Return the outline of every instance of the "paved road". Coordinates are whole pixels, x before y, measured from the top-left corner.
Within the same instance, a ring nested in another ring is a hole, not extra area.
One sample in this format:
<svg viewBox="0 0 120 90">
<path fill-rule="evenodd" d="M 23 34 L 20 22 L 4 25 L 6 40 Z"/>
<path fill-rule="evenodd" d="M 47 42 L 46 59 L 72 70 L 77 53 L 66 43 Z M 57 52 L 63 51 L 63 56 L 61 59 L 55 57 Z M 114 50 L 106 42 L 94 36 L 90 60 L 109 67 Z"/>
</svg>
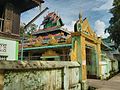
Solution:
<svg viewBox="0 0 120 90">
<path fill-rule="evenodd" d="M 88 79 L 88 82 L 89 86 L 96 87 L 97 89 L 98 90 L 120 90 L 120 73 L 118 74 L 112 78 L 108 80 L 98 80 L 92 79 Z"/>
</svg>

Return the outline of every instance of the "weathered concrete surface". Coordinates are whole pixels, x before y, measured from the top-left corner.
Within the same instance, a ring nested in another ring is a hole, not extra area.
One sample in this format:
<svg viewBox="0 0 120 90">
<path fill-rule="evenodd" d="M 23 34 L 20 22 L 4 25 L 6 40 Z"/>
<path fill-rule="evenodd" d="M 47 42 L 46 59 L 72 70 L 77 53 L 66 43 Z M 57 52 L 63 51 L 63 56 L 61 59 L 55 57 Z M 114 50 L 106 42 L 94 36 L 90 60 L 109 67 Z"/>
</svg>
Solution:
<svg viewBox="0 0 120 90">
<path fill-rule="evenodd" d="M 120 73 L 118 74 L 109 80 L 105 81 L 107 80 L 103 80 L 101 81 L 102 80 L 88 79 L 89 86 L 96 87 L 97 89 L 98 90 L 120 90 Z"/>
<path fill-rule="evenodd" d="M 79 63 L 74 61 L 75 62 L 71 61 L 0 61 L 0 70 L 12 70 L 27 69 L 53 69 L 57 68 L 70 67 L 70 68 L 75 67 L 80 67 L 80 64 Z"/>
<path fill-rule="evenodd" d="M 29 61 L 23 62 L 19 61 L 0 61 L 0 71 L 4 71 L 4 73 L 1 72 L 0 75 L 2 76 L 1 81 L 1 88 L 0 90 L 2 90 L 2 86 L 3 88 L 3 90 L 81 90 L 80 75 L 80 64 L 77 62 L 72 62 L 60 61 L 62 62 L 56 61 Z"/>
</svg>

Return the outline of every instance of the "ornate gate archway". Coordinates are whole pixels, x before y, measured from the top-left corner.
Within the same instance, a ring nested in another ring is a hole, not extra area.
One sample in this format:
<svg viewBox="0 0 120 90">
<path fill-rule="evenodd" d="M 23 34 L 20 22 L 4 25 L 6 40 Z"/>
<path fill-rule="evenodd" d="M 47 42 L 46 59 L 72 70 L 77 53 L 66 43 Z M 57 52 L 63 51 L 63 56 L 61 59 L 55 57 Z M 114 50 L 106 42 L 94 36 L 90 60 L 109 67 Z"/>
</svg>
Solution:
<svg viewBox="0 0 120 90">
<path fill-rule="evenodd" d="M 71 60 L 77 60 L 81 65 L 82 66 L 80 70 L 81 70 L 82 74 L 81 72 L 81 80 L 86 80 L 87 78 L 87 74 L 89 78 L 89 76 L 91 76 L 99 78 L 101 73 L 101 67 L 100 63 L 101 59 L 101 38 L 97 37 L 97 36 L 93 30 L 91 28 L 89 24 L 87 19 L 85 18 L 83 21 L 82 18 L 81 16 L 80 18 L 76 23 L 74 29 L 75 29 L 74 31 L 76 32 L 72 33 L 72 45 Z"/>
</svg>

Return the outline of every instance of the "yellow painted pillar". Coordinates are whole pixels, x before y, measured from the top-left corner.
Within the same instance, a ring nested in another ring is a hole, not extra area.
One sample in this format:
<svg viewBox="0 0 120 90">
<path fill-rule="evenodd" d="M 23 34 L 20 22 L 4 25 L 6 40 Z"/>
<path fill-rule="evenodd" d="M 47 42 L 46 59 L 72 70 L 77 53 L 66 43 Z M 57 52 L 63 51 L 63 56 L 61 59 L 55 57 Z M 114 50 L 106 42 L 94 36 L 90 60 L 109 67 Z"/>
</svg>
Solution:
<svg viewBox="0 0 120 90">
<path fill-rule="evenodd" d="M 4 72 L 2 71 L 0 71 L 0 90 L 3 90 L 4 84 Z"/>
<path fill-rule="evenodd" d="M 82 80 L 86 80 L 87 78 L 87 76 L 86 71 L 87 73 L 86 68 L 86 49 L 85 38 L 81 36 L 80 38 L 81 40 L 81 52 L 80 50 L 81 54 L 82 66 Z"/>
<path fill-rule="evenodd" d="M 81 67 L 80 68 L 79 75 L 80 73 L 80 80 L 82 84 L 82 90 L 87 90 L 87 82 L 86 67 L 86 49 L 85 45 L 86 47 L 85 43 L 85 39 L 83 36 L 82 37 L 80 32 L 74 32 L 76 33 L 72 33 L 72 47 L 71 60 L 73 61 L 77 60 L 76 61 L 80 63 Z"/>
<path fill-rule="evenodd" d="M 99 70 L 98 73 L 99 78 L 101 75 L 101 38 L 98 39 L 97 48 L 98 60 L 98 67 L 99 65 L 98 70 Z"/>
</svg>

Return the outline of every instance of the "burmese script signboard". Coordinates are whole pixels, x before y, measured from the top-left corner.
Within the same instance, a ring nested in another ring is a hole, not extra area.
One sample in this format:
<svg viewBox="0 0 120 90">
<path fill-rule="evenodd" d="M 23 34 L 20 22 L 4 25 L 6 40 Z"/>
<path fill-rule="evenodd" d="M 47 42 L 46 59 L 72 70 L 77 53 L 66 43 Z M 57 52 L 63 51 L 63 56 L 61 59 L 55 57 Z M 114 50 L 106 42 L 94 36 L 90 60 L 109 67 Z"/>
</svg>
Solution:
<svg viewBox="0 0 120 90">
<path fill-rule="evenodd" d="M 8 45 L 4 44 L 1 44 L 0 42 L 0 52 L 6 52 L 6 46 Z"/>
<path fill-rule="evenodd" d="M 13 40 L 8 39 L 0 38 L 0 58 L 3 58 L 0 60 L 18 60 L 18 42 Z"/>
</svg>

